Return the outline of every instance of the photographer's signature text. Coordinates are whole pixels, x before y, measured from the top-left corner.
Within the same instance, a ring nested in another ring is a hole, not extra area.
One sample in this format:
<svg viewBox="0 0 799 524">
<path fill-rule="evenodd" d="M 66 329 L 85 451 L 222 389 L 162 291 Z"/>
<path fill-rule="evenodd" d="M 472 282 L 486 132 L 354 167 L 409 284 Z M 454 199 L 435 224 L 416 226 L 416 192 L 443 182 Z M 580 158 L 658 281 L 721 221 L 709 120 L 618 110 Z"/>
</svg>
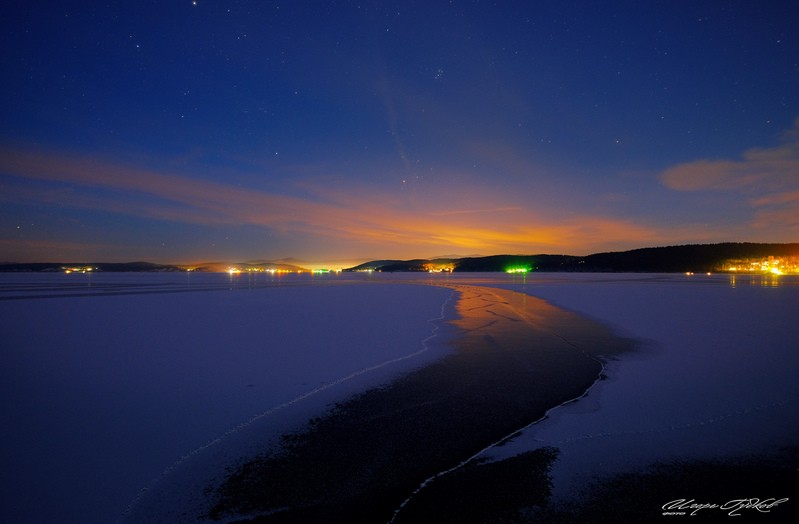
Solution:
<svg viewBox="0 0 799 524">
<path fill-rule="evenodd" d="M 780 504 L 787 502 L 788 498 L 777 499 L 773 498 L 762 499 L 756 498 L 739 499 L 731 500 L 722 504 L 710 503 L 700 503 L 693 499 L 678 499 L 668 502 L 662 506 L 663 515 L 685 515 L 696 516 L 700 511 L 707 510 L 718 510 L 726 512 L 730 516 L 740 516 L 741 512 L 749 510 L 764 513 L 769 513 L 772 509 Z"/>
</svg>

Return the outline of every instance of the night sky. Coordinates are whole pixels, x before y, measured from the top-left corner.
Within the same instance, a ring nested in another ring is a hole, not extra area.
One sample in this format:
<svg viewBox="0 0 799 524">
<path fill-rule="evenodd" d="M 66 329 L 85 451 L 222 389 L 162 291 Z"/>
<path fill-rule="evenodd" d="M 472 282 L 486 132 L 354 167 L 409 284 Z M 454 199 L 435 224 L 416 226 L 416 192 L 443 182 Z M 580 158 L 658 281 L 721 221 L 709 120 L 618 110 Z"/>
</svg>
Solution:
<svg viewBox="0 0 799 524">
<path fill-rule="evenodd" d="M 312 261 L 502 254 L 574 254 L 686 243 L 799 241 L 799 5 L 794 1 L 544 1 L 298 2 L 185 0 L 45 2 L 8 2 L 0 16 L 0 94 L 0 261 L 120 261 L 187 262 L 295 258 Z"/>
</svg>

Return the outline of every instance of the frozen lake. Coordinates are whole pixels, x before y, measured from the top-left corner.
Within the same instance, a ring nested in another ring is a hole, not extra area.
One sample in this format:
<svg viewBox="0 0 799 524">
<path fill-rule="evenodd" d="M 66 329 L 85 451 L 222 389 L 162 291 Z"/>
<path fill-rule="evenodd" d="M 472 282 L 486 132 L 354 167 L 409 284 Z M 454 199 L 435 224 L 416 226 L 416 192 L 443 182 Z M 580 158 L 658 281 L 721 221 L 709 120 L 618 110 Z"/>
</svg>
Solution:
<svg viewBox="0 0 799 524">
<path fill-rule="evenodd" d="M 557 446 L 562 453 L 554 471 L 556 495 L 564 495 L 590 475 L 616 471 L 675 456 L 707 456 L 756 451 L 799 441 L 796 334 L 795 313 L 799 308 L 799 280 L 795 277 L 707 275 L 533 274 L 524 277 L 501 274 L 369 275 L 359 274 L 290 276 L 205 274 L 0 274 L 0 365 L 2 488 L 4 515 L 12 522 L 112 522 L 123 517 L 130 505 L 158 494 L 161 484 L 177 480 L 191 465 L 231 447 L 245 450 L 248 434 L 284 431 L 324 409 L 325 405 L 445 355 L 454 298 L 451 289 L 428 285 L 444 282 L 501 287 L 543 298 L 561 307 L 592 317 L 641 342 L 641 351 L 608 365 L 609 380 L 598 383 L 584 400 L 561 408 L 494 454 L 498 457 L 543 445 Z M 139 500 L 143 488 L 152 488 Z"/>
<path fill-rule="evenodd" d="M 0 368 L 2 487 L 2 507 L 8 522 L 111 522 L 117 520 L 143 487 L 151 487 L 165 471 L 207 445 L 266 413 L 260 428 L 284 430 L 321 410 L 328 403 L 440 356 L 431 339 L 453 292 L 434 286 L 380 284 L 362 276 L 310 275 L 271 277 L 267 275 L 185 274 L 0 274 L 0 305 L 2 357 Z"/>
<path fill-rule="evenodd" d="M 530 276 L 523 282 L 499 285 L 549 300 L 554 304 L 605 322 L 619 334 L 639 340 L 640 351 L 607 365 L 608 380 L 598 382 L 586 398 L 552 412 L 550 418 L 528 429 L 523 435 L 494 453 L 497 458 L 540 446 L 555 446 L 562 452 L 553 470 L 554 496 L 566 499 L 595 475 L 607 475 L 637 468 L 655 461 L 736 457 L 749 454 L 765 454 L 799 443 L 799 354 L 796 343 L 799 332 L 794 313 L 799 310 L 799 278 L 767 275 L 639 275 L 551 274 Z"/>
</svg>

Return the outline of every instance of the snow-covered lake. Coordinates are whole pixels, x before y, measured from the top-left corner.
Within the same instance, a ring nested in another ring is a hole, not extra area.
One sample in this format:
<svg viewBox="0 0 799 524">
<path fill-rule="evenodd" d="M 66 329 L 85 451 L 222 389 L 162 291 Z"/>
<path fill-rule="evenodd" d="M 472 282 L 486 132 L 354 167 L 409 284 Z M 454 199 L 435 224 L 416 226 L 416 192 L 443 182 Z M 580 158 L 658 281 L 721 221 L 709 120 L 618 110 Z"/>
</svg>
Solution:
<svg viewBox="0 0 799 524">
<path fill-rule="evenodd" d="M 619 470 L 674 456 L 706 456 L 757 450 L 798 441 L 799 402 L 796 312 L 799 308 L 799 278 L 783 276 L 566 274 L 344 275 L 289 276 L 205 274 L 0 274 L 0 418 L 0 446 L 3 516 L 11 522 L 113 522 L 156 502 L 161 485 L 180 481 L 182 472 L 234 448 L 240 452 L 254 434 L 278 433 L 304 421 L 330 403 L 445 355 L 451 331 L 442 320 L 453 315 L 453 291 L 430 284 L 445 282 L 502 287 L 533 295 L 611 325 L 619 334 L 641 340 L 641 350 L 607 366 L 610 379 L 598 383 L 585 399 L 561 408 L 496 453 L 508 454 L 539 445 L 555 445 L 563 451 L 554 471 L 556 495 L 590 475 Z"/>
<path fill-rule="evenodd" d="M 542 446 L 555 446 L 562 452 L 553 469 L 554 496 L 566 499 L 595 475 L 610 475 L 658 461 L 734 457 L 749 454 L 767 454 L 799 443 L 799 357 L 797 313 L 799 309 L 799 280 L 796 276 L 736 275 L 536 274 L 518 282 L 499 286 L 543 298 L 558 306 L 601 320 L 620 334 L 640 341 L 639 352 L 607 365 L 608 380 L 598 382 L 586 398 L 552 412 L 548 419 L 529 428 L 523 435 L 494 453 L 497 458 Z"/>
<path fill-rule="evenodd" d="M 0 274 L 0 338 L 2 345 L 0 372 L 0 449 L 2 481 L 0 488 L 4 518 L 9 522 L 112 522 L 120 518 L 142 488 L 148 488 L 186 455 L 202 454 L 207 445 L 262 414 L 267 421 L 258 427 L 279 430 L 314 414 L 328 403 L 440 356 L 442 350 L 431 339 L 447 306 L 452 302 L 452 290 L 432 286 L 383 284 L 363 276 L 309 275 L 289 276 L 204 274 L 108 274 L 36 275 Z"/>
</svg>

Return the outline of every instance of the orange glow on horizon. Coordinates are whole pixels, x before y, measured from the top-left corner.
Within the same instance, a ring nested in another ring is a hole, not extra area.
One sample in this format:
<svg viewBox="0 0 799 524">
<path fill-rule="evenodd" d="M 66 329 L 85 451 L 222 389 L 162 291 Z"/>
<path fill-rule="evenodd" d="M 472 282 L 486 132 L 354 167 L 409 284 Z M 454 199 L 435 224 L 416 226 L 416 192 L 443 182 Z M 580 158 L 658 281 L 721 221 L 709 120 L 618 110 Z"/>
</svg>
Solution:
<svg viewBox="0 0 799 524">
<path fill-rule="evenodd" d="M 286 238 L 299 237 L 314 245 L 320 240 L 334 242 L 339 252 L 318 254 L 346 256 L 358 251 L 381 257 L 414 258 L 454 252 L 485 255 L 517 253 L 588 254 L 615 246 L 634 247 L 665 243 L 670 234 L 637 222 L 605 216 L 569 213 L 522 207 L 500 188 L 474 186 L 430 188 L 429 194 L 411 201 L 385 190 L 361 187 L 350 191 L 340 187 L 326 191 L 324 187 L 303 186 L 305 191 L 314 194 L 313 199 L 226 184 L 163 171 L 125 166 L 101 159 L 42 151 L 4 150 L 1 168 L 16 178 L 86 187 L 89 191 L 69 191 L 59 195 L 59 206 L 124 214 L 130 216 L 203 226 L 257 226 Z M 42 196 L 34 192 L 20 192 L 19 197 L 27 201 L 42 202 Z M 26 247 L 25 241 L 13 242 L 16 250 Z M 149 257 L 147 253 L 115 258 Z M 12 192 L 5 198 L 14 198 L 17 188 L 11 185 Z"/>
</svg>

